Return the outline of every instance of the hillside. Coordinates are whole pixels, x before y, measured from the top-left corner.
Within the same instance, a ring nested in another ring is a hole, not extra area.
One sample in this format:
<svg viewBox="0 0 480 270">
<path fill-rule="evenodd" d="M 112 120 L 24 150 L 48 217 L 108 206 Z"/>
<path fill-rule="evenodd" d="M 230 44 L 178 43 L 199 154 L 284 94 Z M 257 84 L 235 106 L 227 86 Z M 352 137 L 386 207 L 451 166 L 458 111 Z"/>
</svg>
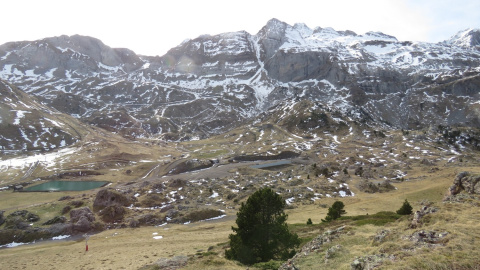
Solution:
<svg viewBox="0 0 480 270">
<path fill-rule="evenodd" d="M 82 139 L 82 134 L 74 129 L 77 120 L 48 107 L 7 82 L 0 80 L 0 143 L 2 152 L 6 153 L 42 151 L 47 151 L 71 145 Z"/>
</svg>

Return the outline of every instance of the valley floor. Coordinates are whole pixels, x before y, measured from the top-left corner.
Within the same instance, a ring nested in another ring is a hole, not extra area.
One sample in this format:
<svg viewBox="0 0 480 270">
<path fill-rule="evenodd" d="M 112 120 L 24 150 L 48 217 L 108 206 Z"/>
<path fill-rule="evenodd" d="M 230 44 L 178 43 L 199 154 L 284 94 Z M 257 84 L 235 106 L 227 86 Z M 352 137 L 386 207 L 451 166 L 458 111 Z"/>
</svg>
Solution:
<svg viewBox="0 0 480 270">
<path fill-rule="evenodd" d="M 281 141 L 277 136 L 286 134 L 273 128 L 270 133 L 250 128 L 217 138 L 169 145 L 129 144 L 94 136 L 91 143 L 82 145 L 73 156 L 61 158 L 64 171 L 90 170 L 102 173 L 97 176 L 79 176 L 75 180 L 90 179 L 111 181 L 113 187 L 138 198 L 140 204 L 147 202 L 151 193 L 165 196 L 178 212 L 182 209 L 221 209 L 226 216 L 218 219 L 181 224 L 172 223 L 134 228 L 108 229 L 90 236 L 87 251 L 82 236 L 77 240 L 48 241 L 0 249 L 0 269 L 140 269 L 156 269 L 154 264 L 177 257 L 183 269 L 246 269 L 243 265 L 224 259 L 224 252 L 234 225 L 239 204 L 257 188 L 266 185 L 274 187 L 290 204 L 286 210 L 289 226 L 306 242 L 330 230 L 345 226 L 345 234 L 311 254 L 295 261 L 300 269 L 318 269 L 319 264 L 326 269 L 350 269 L 352 262 L 358 257 L 384 253 L 395 259 L 383 261 L 384 268 L 423 269 L 422 259 L 440 268 L 449 269 L 455 265 L 462 269 L 476 269 L 468 266 L 472 259 L 480 257 L 476 244 L 480 236 L 478 202 L 460 203 L 446 203 L 442 202 L 457 173 L 464 171 L 480 174 L 478 155 L 475 151 L 466 150 L 456 154 L 445 145 L 440 145 L 431 140 L 414 141 L 415 135 L 407 137 L 398 131 L 381 138 L 367 137 L 351 133 L 342 137 L 328 134 L 321 140 L 313 139 L 308 141 L 297 136 L 282 139 L 284 143 L 273 145 L 259 139 L 262 135 L 270 141 Z M 85 202 L 85 206 L 91 206 L 97 190 L 81 192 L 17 193 L 9 191 L 0 191 L 0 209 L 5 210 L 5 216 L 16 210 L 27 209 L 41 216 L 43 222 L 59 214 L 66 203 L 58 198 L 68 195 Z M 383 226 L 366 225 L 360 226 L 349 220 L 320 224 L 327 214 L 328 206 L 337 200 L 343 201 L 348 216 L 372 215 L 384 211 L 396 212 L 406 198 L 417 212 L 427 203 L 439 210 L 427 217 L 422 226 L 414 229 L 409 227 L 412 217 L 405 217 Z M 289 150 L 304 149 L 301 156 L 291 160 L 293 165 L 269 170 L 250 168 L 254 164 L 270 161 L 229 163 L 226 158 L 257 152 L 261 147 L 262 153 L 284 149 Z M 420 246 L 408 239 L 419 230 L 448 232 L 445 242 L 437 247 Z M 188 160 L 209 160 L 215 158 L 221 159 L 220 163 L 206 169 L 174 175 L 167 175 L 172 168 Z M 388 177 L 394 188 L 367 193 L 362 185 L 367 181 L 374 187 L 382 185 Z M 157 209 L 129 208 L 129 218 L 148 213 L 166 214 Z M 37 177 L 45 177 L 60 169 L 40 165 L 33 174 Z M 27 168 L 19 169 L 6 168 L 2 173 L 10 179 L 19 179 Z M 381 230 L 391 231 L 386 242 L 378 243 L 371 242 Z M 325 261 L 326 251 L 340 245 L 334 256 Z M 309 227 L 304 224 L 310 217 L 315 225 Z M 351 195 L 342 196 L 346 186 Z M 363 166 L 363 176 L 355 174 Z M 163 191 L 156 194 L 155 186 Z M 456 264 L 447 263 L 457 260 Z"/>
</svg>

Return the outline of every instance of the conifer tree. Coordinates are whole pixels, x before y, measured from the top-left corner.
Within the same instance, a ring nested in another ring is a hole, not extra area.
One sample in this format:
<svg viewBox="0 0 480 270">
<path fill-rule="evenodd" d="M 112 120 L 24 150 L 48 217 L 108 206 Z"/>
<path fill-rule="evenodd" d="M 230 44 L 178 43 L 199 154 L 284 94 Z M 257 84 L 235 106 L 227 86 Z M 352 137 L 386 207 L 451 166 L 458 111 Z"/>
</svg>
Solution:
<svg viewBox="0 0 480 270">
<path fill-rule="evenodd" d="M 406 198 L 403 204 L 400 209 L 396 211 L 397 214 L 402 215 L 408 215 L 412 214 L 412 210 L 413 208 L 409 203 L 407 199 Z"/>
<path fill-rule="evenodd" d="M 294 255 L 294 248 L 298 246 L 300 242 L 298 236 L 290 232 L 286 223 L 287 217 L 283 210 L 286 205 L 285 201 L 277 194 L 269 188 L 263 188 L 254 193 L 247 199 L 246 203 L 242 203 L 237 215 L 236 223 L 238 227 L 232 227 L 232 230 L 236 233 L 229 236 L 230 242 L 230 249 L 225 252 L 226 258 L 237 260 L 245 264 L 253 264 L 259 262 L 266 262 L 273 259 L 278 259 L 285 260 Z"/>
<path fill-rule="evenodd" d="M 327 214 L 328 215 L 324 218 L 326 219 L 322 219 L 322 222 L 329 222 L 333 220 L 335 220 L 339 218 L 344 214 L 346 213 L 344 209 L 344 203 L 340 201 L 335 201 L 331 207 L 329 207 Z"/>
</svg>

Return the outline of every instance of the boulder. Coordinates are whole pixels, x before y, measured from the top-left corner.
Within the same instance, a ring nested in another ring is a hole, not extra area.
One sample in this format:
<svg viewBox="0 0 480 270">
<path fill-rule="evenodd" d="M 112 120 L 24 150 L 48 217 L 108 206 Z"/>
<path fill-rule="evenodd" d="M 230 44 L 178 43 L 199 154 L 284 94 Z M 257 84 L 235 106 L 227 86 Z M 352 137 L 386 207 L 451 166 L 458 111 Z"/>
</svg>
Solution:
<svg viewBox="0 0 480 270">
<path fill-rule="evenodd" d="M 93 229 L 91 222 L 86 216 L 81 216 L 79 220 L 75 223 L 73 225 L 73 229 L 80 232 L 87 232 Z"/>
<path fill-rule="evenodd" d="M 92 222 L 95 221 L 95 217 L 93 213 L 90 209 L 89 207 L 81 207 L 83 208 L 74 209 L 70 211 L 70 221 L 73 223 L 75 223 L 79 221 L 82 217 L 86 217 L 88 221 Z"/>
<path fill-rule="evenodd" d="M 93 222 L 95 221 L 95 217 L 92 211 L 87 207 L 81 207 L 83 208 L 74 209 L 70 211 L 70 221 L 73 225 L 73 230 L 75 230 L 81 232 L 86 232 L 90 231 L 95 228 L 94 227 Z"/>
</svg>

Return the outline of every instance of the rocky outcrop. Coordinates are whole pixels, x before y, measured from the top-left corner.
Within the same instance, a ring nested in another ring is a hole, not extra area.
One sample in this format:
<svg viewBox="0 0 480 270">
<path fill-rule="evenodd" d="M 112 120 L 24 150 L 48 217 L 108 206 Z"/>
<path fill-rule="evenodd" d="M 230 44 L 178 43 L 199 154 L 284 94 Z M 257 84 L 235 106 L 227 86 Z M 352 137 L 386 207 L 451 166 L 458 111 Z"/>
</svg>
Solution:
<svg viewBox="0 0 480 270">
<path fill-rule="evenodd" d="M 130 206 L 136 201 L 136 197 L 131 197 L 114 190 L 110 189 L 103 189 L 98 192 L 95 198 L 93 205 L 94 210 L 98 212 L 98 214 L 104 222 L 111 223 L 124 221 L 122 220 L 127 212 L 126 206 Z"/>
<path fill-rule="evenodd" d="M 464 191 L 469 194 L 480 194 L 480 175 L 473 174 L 469 172 L 462 172 L 458 174 L 457 175 L 454 180 L 453 185 L 449 188 L 447 196 L 454 196 L 461 192 L 462 191 Z"/>
<path fill-rule="evenodd" d="M 95 211 L 99 211 L 106 207 L 113 206 L 129 206 L 135 201 L 135 197 L 130 197 L 112 189 L 101 189 L 97 194 L 94 201 L 93 206 L 93 207 Z"/>
<path fill-rule="evenodd" d="M 5 221 L 5 228 L 12 229 L 25 229 L 31 225 L 28 225 L 39 220 L 40 218 L 39 216 L 30 212 L 26 210 L 18 210 L 8 215 Z"/>
<path fill-rule="evenodd" d="M 452 185 L 448 190 L 446 195 L 444 198 L 444 202 L 453 202 L 468 203 L 475 206 L 480 206 L 479 200 L 480 198 L 480 175 L 469 172 L 464 171 L 457 174 L 454 180 Z"/>
<path fill-rule="evenodd" d="M 325 243 L 331 243 L 333 240 L 338 238 L 341 234 L 345 233 L 345 225 L 334 230 L 330 230 L 325 232 L 321 235 L 315 238 L 311 241 L 303 246 L 301 250 L 295 254 L 295 256 L 290 259 L 279 268 L 279 270 L 292 270 L 299 269 L 295 266 L 296 260 L 301 258 L 307 256 L 311 253 L 316 251 L 322 248 Z M 326 252 L 325 259 L 327 260 L 331 258 L 332 254 L 340 250 L 341 250 L 341 246 L 336 247 Z"/>
<path fill-rule="evenodd" d="M 438 209 L 430 205 L 424 205 L 420 210 L 415 212 L 411 223 L 409 226 L 411 227 L 409 228 L 415 228 L 420 227 L 422 223 L 422 219 L 425 215 L 434 213 L 438 211 Z"/>
<path fill-rule="evenodd" d="M 14 242 L 21 243 L 26 243 L 41 239 L 48 239 L 55 236 L 64 235 L 71 235 L 75 234 L 102 230 L 101 224 L 95 222 L 95 214 L 87 207 L 70 210 L 70 221 L 67 222 L 67 218 L 63 216 L 57 216 L 43 223 L 43 226 L 52 225 L 48 227 L 35 227 L 32 223 L 39 220 L 39 216 L 24 210 L 19 210 L 12 213 L 7 216 L 4 229 L 0 230 L 0 245 L 2 245 Z"/>
<path fill-rule="evenodd" d="M 444 238 L 449 234 L 448 232 L 444 232 L 430 231 L 421 230 L 415 232 L 411 235 L 404 237 L 407 239 L 414 242 L 416 246 L 421 247 L 433 247 L 437 246 L 442 245 L 448 240 Z"/>
</svg>

